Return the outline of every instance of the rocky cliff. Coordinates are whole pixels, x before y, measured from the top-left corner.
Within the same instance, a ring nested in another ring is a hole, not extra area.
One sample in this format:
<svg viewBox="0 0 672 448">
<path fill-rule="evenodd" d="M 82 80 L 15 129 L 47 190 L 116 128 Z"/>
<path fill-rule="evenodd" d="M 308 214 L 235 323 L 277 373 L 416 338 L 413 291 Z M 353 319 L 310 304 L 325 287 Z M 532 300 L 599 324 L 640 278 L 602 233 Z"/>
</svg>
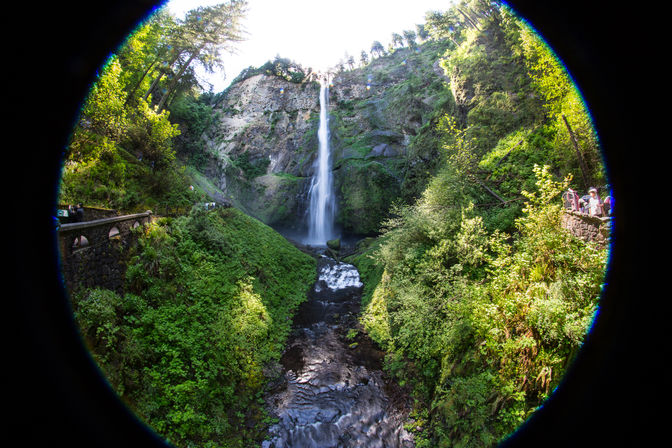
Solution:
<svg viewBox="0 0 672 448">
<path fill-rule="evenodd" d="M 423 145 L 414 143 L 426 129 L 437 109 L 436 99 L 450 89 L 437 62 L 446 44 L 427 42 L 415 50 L 401 48 L 388 55 L 373 59 L 366 66 L 334 74 L 330 88 L 330 129 L 335 188 L 337 195 L 337 224 L 346 232 L 360 234 L 376 233 L 393 200 L 400 196 L 404 185 L 416 182 L 419 174 L 427 169 L 423 161 L 436 155 L 423 153 Z M 270 225 L 300 229 L 304 221 L 308 189 L 318 148 L 317 131 L 319 123 L 319 83 L 308 75 L 299 81 L 269 73 L 258 73 L 234 82 L 215 107 L 213 124 L 204 134 L 205 143 L 214 162 L 209 174 L 217 185 L 236 206 Z"/>
<path fill-rule="evenodd" d="M 303 211 L 303 201 L 311 173 L 311 166 L 317 147 L 317 130 L 319 115 L 319 84 L 311 81 L 295 83 L 274 75 L 257 74 L 232 85 L 214 109 L 215 118 L 212 125 L 204 134 L 205 143 L 215 162 L 215 169 L 209 172 L 215 183 L 237 207 L 269 224 L 292 222 Z"/>
<path fill-rule="evenodd" d="M 441 91 L 445 98 L 448 88 L 441 70 L 435 72 L 434 65 L 445 50 L 445 46 L 437 42 L 428 42 L 416 49 L 401 48 L 388 55 L 373 59 L 369 64 L 358 69 L 342 72 L 335 76 L 331 90 L 331 124 L 336 190 L 339 195 L 337 221 L 347 231 L 363 234 L 377 233 L 393 201 L 409 192 L 406 187 L 418 180 L 415 166 L 419 163 L 425 170 L 431 168 L 425 162 L 437 154 L 424 155 L 427 160 L 423 160 L 421 136 L 437 111 L 437 100 Z"/>
</svg>

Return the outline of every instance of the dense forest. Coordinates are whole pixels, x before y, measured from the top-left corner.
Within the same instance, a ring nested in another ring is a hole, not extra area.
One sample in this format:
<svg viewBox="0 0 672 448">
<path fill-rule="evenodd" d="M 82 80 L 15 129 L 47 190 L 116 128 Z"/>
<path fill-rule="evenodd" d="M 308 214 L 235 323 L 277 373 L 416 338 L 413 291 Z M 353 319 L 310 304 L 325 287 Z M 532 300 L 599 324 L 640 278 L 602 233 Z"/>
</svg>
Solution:
<svg viewBox="0 0 672 448">
<path fill-rule="evenodd" d="M 240 0 L 209 7 L 203 7 L 190 11 L 182 21 L 175 18 L 161 8 L 135 31 L 101 69 L 81 111 L 80 119 L 71 136 L 62 177 L 61 201 L 65 203 L 83 202 L 128 211 L 150 208 L 159 213 L 187 209 L 196 199 L 205 197 L 191 194 L 184 164 L 178 160 L 179 148 L 189 152 L 189 145 L 177 146 L 174 140 L 201 132 L 206 123 L 208 109 L 199 98 L 202 89 L 194 73 L 197 64 L 210 71 L 221 64 L 222 54 L 243 38 L 240 24 L 246 4 Z"/>
<path fill-rule="evenodd" d="M 454 109 L 440 115 L 417 136 L 412 144 L 438 147 L 440 162 L 416 201 L 397 204 L 382 229 L 382 236 L 362 242 L 363 252 L 352 259 L 364 276 L 366 306 L 361 319 L 369 334 L 387 350 L 387 368 L 403 384 L 408 384 L 417 400 L 417 446 L 490 446 L 521 424 L 555 389 L 579 347 L 596 311 L 606 260 L 606 252 L 569 236 L 560 226 L 561 205 L 560 194 L 570 186 L 580 190 L 605 183 L 596 136 L 581 98 L 558 60 L 535 34 L 508 11 L 480 2 L 471 2 L 444 14 L 428 14 L 425 28 L 435 39 L 448 38 L 454 45 L 444 54 L 440 63 L 450 77 L 453 95 L 461 83 L 472 88 L 458 91 L 469 94 Z M 574 144 L 577 140 L 582 152 L 577 158 Z"/>
<path fill-rule="evenodd" d="M 334 100 L 332 128 L 336 148 L 351 155 L 338 166 L 354 180 L 341 186 L 343 222 L 367 219 L 355 252 L 346 259 L 358 267 L 365 287 L 360 321 L 367 334 L 386 352 L 385 370 L 412 395 L 414 407 L 409 424 L 418 447 L 492 446 L 516 429 L 551 395 L 579 350 L 597 309 L 608 256 L 607 249 L 572 237 L 561 227 L 562 193 L 570 187 L 583 193 L 592 186 L 609 195 L 598 139 L 579 91 L 551 49 L 513 12 L 498 2 L 465 0 L 445 11 L 429 11 L 424 24 L 394 33 L 387 49 L 377 40 L 356 58 L 346 57 L 334 66 L 334 77 L 359 77 L 383 84 L 411 66 L 417 69 L 386 91 L 386 104 L 400 117 L 419 123 L 409 134 L 405 156 L 384 164 L 366 158 L 375 133 L 354 120 L 372 101 Z M 143 231 L 129 264 L 124 295 L 101 289 L 78 291 L 71 300 L 83 337 L 113 388 L 144 421 L 176 446 L 255 446 L 268 422 L 263 405 L 264 369 L 281 356 L 293 313 L 315 277 L 315 259 L 299 251 L 270 227 L 232 207 L 207 211 L 193 204 L 211 199 L 212 190 L 201 187 L 213 157 L 203 140 L 219 117 L 216 108 L 228 94 L 210 92 L 200 84 L 195 67 L 215 68 L 242 37 L 245 2 L 238 0 L 193 10 L 180 20 L 160 9 L 133 32 L 100 71 L 73 130 L 64 163 L 59 203 L 82 203 L 129 212 L 151 210 L 161 217 Z M 263 66 L 242 72 L 231 85 L 263 73 L 295 84 L 310 83 L 310 70 L 279 57 Z M 266 171 L 243 157 L 234 160 L 246 183 Z M 357 215 L 356 200 L 375 212 Z M 281 173 L 284 180 L 300 178 L 293 174 Z M 427 81 L 437 69 L 441 77 Z"/>
</svg>

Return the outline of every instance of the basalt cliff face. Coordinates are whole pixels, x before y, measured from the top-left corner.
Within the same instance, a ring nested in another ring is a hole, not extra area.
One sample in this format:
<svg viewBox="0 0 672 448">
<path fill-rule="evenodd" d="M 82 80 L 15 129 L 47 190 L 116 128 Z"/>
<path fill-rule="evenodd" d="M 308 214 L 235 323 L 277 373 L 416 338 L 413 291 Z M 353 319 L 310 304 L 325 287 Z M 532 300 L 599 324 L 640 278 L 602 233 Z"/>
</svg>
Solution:
<svg viewBox="0 0 672 448">
<path fill-rule="evenodd" d="M 398 49 L 391 54 L 376 58 L 363 67 L 342 72 L 335 76 L 331 90 L 331 124 L 335 187 L 338 197 L 337 222 L 347 231 L 365 234 L 378 232 L 382 221 L 387 218 L 389 209 L 393 201 L 401 197 L 407 199 L 412 194 L 410 186 L 417 182 L 424 185 L 424 177 L 432 167 L 431 160 L 436 158 L 435 147 L 427 155 L 421 143 L 423 136 L 437 112 L 437 98 L 439 93 L 449 90 L 441 69 L 435 71 L 433 67 L 446 47 L 432 41 L 415 50 L 407 48 Z"/>
<path fill-rule="evenodd" d="M 434 156 L 414 142 L 436 114 L 435 96 L 449 88 L 442 70 L 436 63 L 445 48 L 435 43 L 429 43 L 416 50 L 401 48 L 391 54 L 374 59 L 365 66 L 335 74 L 329 89 L 329 109 L 330 139 L 337 208 L 336 223 L 345 233 L 368 234 L 377 232 L 393 201 L 401 195 L 406 185 L 419 183 L 429 167 L 426 162 Z M 310 75 L 300 82 L 292 82 L 280 76 L 260 73 L 232 84 L 215 107 L 213 124 L 202 136 L 213 161 L 208 174 L 234 205 L 269 225 L 300 230 L 304 224 L 308 193 L 318 147 L 319 105 L 319 83 Z"/>
<path fill-rule="evenodd" d="M 310 180 L 313 160 L 317 149 L 317 130 L 319 115 L 319 84 L 314 82 L 294 83 L 273 75 L 257 74 L 231 86 L 222 100 L 215 107 L 213 124 L 204 134 L 205 143 L 215 162 L 209 174 L 218 186 L 233 203 L 244 211 L 268 224 L 291 223 L 303 214 L 304 200 Z"/>
</svg>

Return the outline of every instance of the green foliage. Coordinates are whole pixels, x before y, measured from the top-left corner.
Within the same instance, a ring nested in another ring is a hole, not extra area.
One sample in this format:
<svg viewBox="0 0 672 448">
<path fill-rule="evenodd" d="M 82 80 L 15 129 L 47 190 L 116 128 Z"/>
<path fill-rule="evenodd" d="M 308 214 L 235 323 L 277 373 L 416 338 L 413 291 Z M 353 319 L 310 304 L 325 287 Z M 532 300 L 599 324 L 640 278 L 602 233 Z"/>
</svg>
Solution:
<svg viewBox="0 0 672 448">
<path fill-rule="evenodd" d="M 116 140 L 122 137 L 127 124 L 128 114 L 124 102 L 125 96 L 121 79 L 122 68 L 116 56 L 111 56 L 101 71 L 97 80 L 92 87 L 85 102 L 81 112 L 84 122 L 83 127 L 93 133 Z"/>
<path fill-rule="evenodd" d="M 244 11 L 245 1 L 234 1 L 190 11 L 184 21 L 175 20 L 165 9 L 160 9 L 137 28 L 101 69 L 82 107 L 79 121 L 72 134 L 68 145 L 61 184 L 59 203 L 81 202 L 126 211 L 150 209 L 158 213 L 170 213 L 187 207 L 198 199 L 188 188 L 190 182 L 177 162 L 173 143 L 181 133 L 176 123 L 172 123 L 164 106 L 176 101 L 181 125 L 189 133 L 181 140 L 184 158 L 202 166 L 207 158 L 194 144 L 195 136 L 208 123 L 209 111 L 193 100 L 182 100 L 181 95 L 193 93 L 196 83 L 188 66 L 194 60 L 210 69 L 218 64 L 220 51 L 239 40 L 239 21 Z M 158 107 L 154 106 L 152 93 L 161 92 Z"/>
<path fill-rule="evenodd" d="M 208 159 L 208 155 L 205 151 L 205 145 L 202 144 L 201 139 L 202 135 L 213 122 L 213 113 L 212 108 L 209 103 L 210 99 L 209 95 L 203 94 L 197 98 L 192 95 L 185 95 L 178 98 L 170 104 L 170 115 L 171 121 L 179 125 L 180 135 L 176 138 L 175 145 L 176 153 L 189 164 L 197 168 L 202 168 L 206 163 Z"/>
<path fill-rule="evenodd" d="M 411 141 L 411 158 L 441 154 L 433 170 L 423 174 L 418 168 L 409 171 L 403 186 L 414 188 L 405 201 L 393 207 L 380 237 L 349 259 L 358 266 L 365 285 L 360 322 L 371 337 L 387 351 L 386 369 L 400 384 L 412 386 L 417 413 L 427 417 L 416 437 L 418 446 L 492 446 L 528 418 L 558 384 L 591 325 L 598 304 L 607 258 L 606 250 L 572 237 L 559 225 L 562 211 L 560 195 L 580 173 L 578 159 L 564 119 L 569 123 L 586 164 L 591 183 L 605 179 L 594 129 L 576 88 L 548 47 L 502 5 L 472 0 L 444 13 L 429 13 L 426 27 L 433 39 L 448 39 L 453 44 L 444 54 L 442 66 L 450 79 L 451 99 L 438 89 L 438 96 L 444 99 L 444 108 L 434 108 L 429 121 Z M 408 84 L 397 89 L 400 96 L 411 90 Z"/>
<path fill-rule="evenodd" d="M 222 57 L 222 51 L 232 52 L 236 43 L 243 40 L 241 24 L 241 20 L 246 12 L 247 4 L 246 0 L 232 0 L 208 6 L 200 6 L 187 12 L 184 19 L 176 21 L 175 26 L 167 30 L 170 51 L 162 61 L 162 66 L 155 75 L 155 81 L 145 95 L 161 93 L 157 106 L 159 111 L 163 110 L 176 95 L 197 85 L 193 65 L 198 64 L 211 73 L 215 68 L 223 66 Z M 162 82 L 164 77 L 168 79 Z"/>
<path fill-rule="evenodd" d="M 374 54 L 379 57 L 385 54 L 385 50 L 383 46 L 380 42 L 376 40 L 372 44 L 370 50 L 372 57 Z"/>
<path fill-rule="evenodd" d="M 249 180 L 262 175 L 266 173 L 266 170 L 271 160 L 267 158 L 263 158 L 255 160 L 250 160 L 250 152 L 242 152 L 239 156 L 232 160 L 232 165 L 243 171 L 245 177 Z"/>
<path fill-rule="evenodd" d="M 164 6 L 158 9 L 141 24 L 136 29 L 116 51 L 123 69 L 121 81 L 127 90 L 126 103 L 130 103 L 142 98 L 152 83 L 152 76 L 155 71 L 161 71 L 167 68 L 166 58 L 171 57 L 177 26 L 177 22 Z"/>
<path fill-rule="evenodd" d="M 443 12 L 437 11 L 428 11 L 425 16 L 426 23 L 425 28 L 430 36 L 434 39 L 448 39 L 458 47 L 464 40 L 466 35 L 470 30 L 477 29 L 486 21 L 498 12 L 501 7 L 500 2 L 495 1 L 473 0 L 462 0 L 456 5 Z"/>
<path fill-rule="evenodd" d="M 208 212 L 195 207 L 188 216 L 163 220 L 148 227 L 139 240 L 139 247 L 128 268 L 126 292 L 123 296 L 104 290 L 89 291 L 73 299 L 77 322 L 98 363 L 115 390 L 146 423 L 177 446 L 253 446 L 259 428 L 248 428 L 243 422 L 257 421 L 261 425 L 264 412 L 257 399 L 266 380 L 262 369 L 270 363 L 278 361 L 290 330 L 292 315 L 315 279 L 315 261 L 292 246 L 283 238 L 266 226 L 234 209 L 218 209 Z"/>
<path fill-rule="evenodd" d="M 401 199 L 406 203 L 413 203 L 422 193 L 431 177 L 443 163 L 442 149 L 447 143 L 447 136 L 439 125 L 445 115 L 455 115 L 455 102 L 450 91 L 445 91 L 438 95 L 437 102 L 432 112 L 427 118 L 425 123 L 411 140 L 408 149 L 408 160 L 404 179 L 401 188 L 402 194 Z"/>
<path fill-rule="evenodd" d="M 82 108 L 80 120 L 71 137 L 61 181 L 60 198 L 61 203 L 83 202 L 90 205 L 96 205 L 125 210 L 134 210 L 152 208 L 157 212 L 171 208 L 184 207 L 194 202 L 188 193 L 188 181 L 175 163 L 175 156 L 172 146 L 172 139 L 180 133 L 176 125 L 170 123 L 167 112 L 158 113 L 141 99 L 132 104 L 124 102 L 127 94 L 121 81 L 124 72 L 116 56 L 112 56 L 101 72 Z"/>
<path fill-rule="evenodd" d="M 358 243 L 357 254 L 345 259 L 348 263 L 355 264 L 358 268 L 364 287 L 362 297 L 362 304 L 363 312 L 360 319 L 367 333 L 381 346 L 385 348 L 390 336 L 386 303 L 384 297 L 380 297 L 382 290 L 376 287 L 385 275 L 383 265 L 378 262 L 378 251 L 382 242 L 382 238 L 368 238 L 362 243 Z"/>
<path fill-rule="evenodd" d="M 403 33 L 404 39 L 406 43 L 409 48 L 413 49 L 417 48 L 417 44 L 416 40 L 417 36 L 416 32 L 412 30 L 404 30 Z"/>
<path fill-rule="evenodd" d="M 477 155 L 480 156 L 495 144 L 499 138 L 522 126 L 530 126 L 539 118 L 541 106 L 533 91 L 516 38 L 519 29 L 502 20 L 498 11 L 491 18 L 480 25 L 485 28 L 482 32 L 472 29 L 466 33 L 464 41 L 456 48 L 447 52 L 442 62 L 443 67 L 451 77 L 451 86 L 455 96 L 461 98 L 464 114 L 457 122 L 460 127 L 469 126 L 469 137 L 475 140 Z"/>
<path fill-rule="evenodd" d="M 430 133 L 425 133 L 419 141 L 443 147 L 450 162 L 468 178 L 465 190 L 477 207 L 482 208 L 481 214 L 488 228 L 512 232 L 514 219 L 520 215 L 521 191 L 534 186 L 533 165 L 550 164 L 559 176 L 572 175 L 574 179 L 583 180 L 584 175 L 595 185 L 604 185 L 605 179 L 596 136 L 587 110 L 569 76 L 552 52 L 535 33 L 501 4 L 472 1 L 461 3 L 460 11 L 452 9 L 444 13 L 432 12 L 427 15 L 428 29 L 434 33 L 436 39 L 452 38 L 455 45 L 444 53 L 442 65 L 451 80 L 450 87 L 458 107 L 450 110 L 434 124 L 436 137 L 429 140 Z M 587 169 L 583 174 L 565 119 L 572 129 Z"/>
<path fill-rule="evenodd" d="M 134 153 L 139 155 L 142 159 L 148 161 L 153 169 L 160 169 L 168 167 L 175 159 L 175 154 L 172 148 L 172 138 L 180 134 L 177 124 L 173 124 L 168 120 L 169 112 L 165 111 L 158 113 L 153 109 L 143 100 L 139 100 L 137 110 L 136 118 L 127 131 L 128 137 L 127 147 Z"/>
<path fill-rule="evenodd" d="M 297 63 L 289 59 L 280 57 L 278 54 L 274 59 L 266 62 L 259 67 L 255 67 L 251 66 L 243 70 L 231 83 L 232 86 L 256 75 L 261 74 L 276 76 L 293 83 L 301 83 L 310 72 Z"/>
<path fill-rule="evenodd" d="M 544 100 L 545 111 L 551 124 L 555 128 L 554 155 L 560 168 L 565 172 L 571 172 L 577 180 L 581 178 L 576 153 L 568 130 L 564 120 L 566 118 L 573 131 L 589 172 L 585 173 L 590 184 L 582 187 L 586 189 L 592 185 L 600 185 L 605 183 L 605 175 L 597 136 L 588 111 L 578 90 L 562 64 L 545 42 L 528 28 L 519 25 L 521 48 L 529 75 L 532 79 L 535 90 Z"/>
<path fill-rule="evenodd" d="M 606 251 L 571 237 L 560 225 L 562 209 L 559 193 L 567 188 L 570 178 L 557 183 L 546 167 L 535 166 L 532 171 L 536 179 L 534 192 L 521 192 L 527 200 L 516 225 L 517 233 L 511 236 L 495 231 L 489 232 L 471 204 L 456 169 L 446 168 L 438 173 L 415 205 L 398 208 L 384 235 L 373 248 L 352 259 L 361 271 L 366 283 L 362 324 L 372 338 L 387 350 L 386 369 L 401 382 L 411 385 L 417 398 L 432 410 L 428 429 L 423 435 L 431 446 L 490 446 L 512 431 L 536 409 L 558 384 L 573 354 L 580 346 L 593 318 L 598 302 L 606 260 Z"/>
<path fill-rule="evenodd" d="M 358 234 L 374 234 L 378 232 L 380 224 L 387 216 L 389 206 L 399 193 L 399 187 L 398 182 L 388 168 L 379 162 L 359 159 L 349 159 L 344 162 L 340 169 L 344 171 L 344 178 L 348 180 L 340 185 L 341 201 L 337 219 L 342 226 Z"/>
</svg>

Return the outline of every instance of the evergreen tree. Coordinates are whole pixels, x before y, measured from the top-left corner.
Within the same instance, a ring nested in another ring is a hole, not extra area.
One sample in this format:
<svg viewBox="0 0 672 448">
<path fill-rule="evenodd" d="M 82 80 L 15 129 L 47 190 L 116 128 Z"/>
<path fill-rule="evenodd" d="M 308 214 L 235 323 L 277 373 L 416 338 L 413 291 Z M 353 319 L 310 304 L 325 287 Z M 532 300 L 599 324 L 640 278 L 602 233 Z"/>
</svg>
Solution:
<svg viewBox="0 0 672 448">
<path fill-rule="evenodd" d="M 217 67 L 222 67 L 222 50 L 232 52 L 236 42 L 242 41 L 242 35 L 241 20 L 245 12 L 247 4 L 245 0 L 230 0 L 229 2 L 207 7 L 200 7 L 188 12 L 186 17 L 180 24 L 180 37 L 176 43 L 177 47 L 175 53 L 179 55 L 174 62 L 176 65 L 170 81 L 157 106 L 158 111 L 163 109 L 168 98 L 173 92 L 179 81 L 194 61 L 200 63 L 207 71 L 211 72 Z"/>
<path fill-rule="evenodd" d="M 365 50 L 362 50 L 360 56 L 360 62 L 362 66 L 365 66 L 369 61 L 368 55 Z"/>
<path fill-rule="evenodd" d="M 385 51 L 383 45 L 377 40 L 372 43 L 371 47 L 370 52 L 373 57 L 374 53 L 377 57 L 379 57 L 384 54 Z"/>
<path fill-rule="evenodd" d="M 425 26 L 430 36 L 436 40 L 448 39 L 454 43 L 457 48 L 462 40 L 461 34 L 463 29 L 463 25 L 460 21 L 455 12 L 452 9 L 444 13 L 437 11 L 431 11 L 425 14 L 426 25 Z"/>
<path fill-rule="evenodd" d="M 352 55 L 348 55 L 346 52 L 346 62 L 348 66 L 349 66 L 351 70 L 354 69 L 355 63 L 354 57 Z"/>
<path fill-rule="evenodd" d="M 137 100 L 137 92 L 145 92 L 144 98 L 147 99 L 152 77 L 158 72 L 157 82 L 166 74 L 167 60 L 170 56 L 172 47 L 172 38 L 176 25 L 174 17 L 169 14 L 165 8 L 161 8 L 154 13 L 137 31 L 130 36 L 118 52 L 119 60 L 124 70 L 124 82 L 127 92 L 126 103 Z"/>
<path fill-rule="evenodd" d="M 423 41 L 426 41 L 430 36 L 424 25 L 425 24 L 416 24 L 416 33 L 418 38 Z"/>
<path fill-rule="evenodd" d="M 404 39 L 406 43 L 409 48 L 413 49 L 417 47 L 416 38 L 416 34 L 414 31 L 410 30 L 404 30 L 403 33 Z"/>
<path fill-rule="evenodd" d="M 394 32 L 396 33 L 392 33 L 392 44 L 396 47 L 402 47 L 404 42 L 403 36 L 401 34 Z"/>
</svg>

